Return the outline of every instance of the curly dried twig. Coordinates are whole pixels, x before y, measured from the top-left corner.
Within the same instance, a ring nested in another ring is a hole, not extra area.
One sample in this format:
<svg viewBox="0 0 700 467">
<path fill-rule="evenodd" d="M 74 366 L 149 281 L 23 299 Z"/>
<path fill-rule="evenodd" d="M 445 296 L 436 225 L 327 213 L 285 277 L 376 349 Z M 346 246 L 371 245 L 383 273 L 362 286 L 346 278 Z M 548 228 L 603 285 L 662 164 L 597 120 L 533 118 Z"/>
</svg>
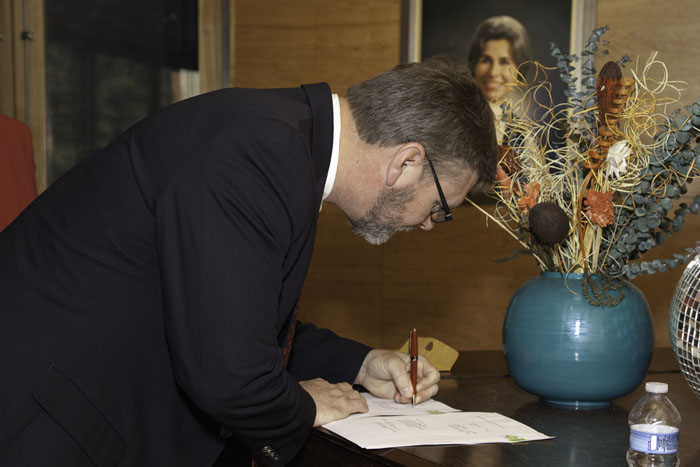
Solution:
<svg viewBox="0 0 700 467">
<path fill-rule="evenodd" d="M 578 108 L 572 103 L 555 104 L 551 94 L 551 84 L 542 78 L 545 67 L 535 63 L 536 79 L 528 84 L 518 74 L 520 97 L 509 100 L 503 116 L 509 138 L 506 142 L 515 155 L 517 170 L 506 173 L 494 190 L 497 206 L 491 214 L 479 209 L 527 248 L 515 233 L 525 215 L 518 202 L 523 195 L 525 184 L 538 183 L 540 187 L 539 201 L 550 201 L 559 205 L 574 223 L 569 235 L 551 254 L 557 270 L 569 272 L 596 272 L 607 259 L 611 249 L 625 229 L 616 218 L 614 228 L 604 231 L 598 226 L 579 228 L 587 222 L 582 213 L 584 195 L 592 186 L 599 191 L 611 190 L 620 195 L 613 200 L 617 212 L 635 208 L 624 205 L 647 174 L 651 159 L 657 150 L 667 147 L 670 132 L 659 131 L 672 126 L 665 111 L 671 104 L 678 103 L 683 82 L 669 81 L 665 65 L 657 60 L 654 52 L 643 67 L 638 63 L 631 73 L 634 79 L 623 80 L 607 110 L 594 106 Z M 608 149 L 613 141 L 625 140 L 631 152 L 626 161 L 626 170 L 612 179 L 604 169 Z M 693 172 L 681 173 L 665 166 L 663 171 L 652 176 L 650 183 L 653 195 L 663 194 L 671 180 L 687 181 Z M 564 145 L 553 148 L 548 145 L 554 132 L 564 132 Z M 531 117 L 535 111 L 546 114 L 537 119 Z M 592 123 L 595 119 L 606 123 L 599 128 Z M 538 257 L 538 262 L 544 270 L 547 262 Z M 603 117 L 598 119 L 592 117 L 602 112 Z M 593 95 L 581 99 L 587 103 Z M 580 177 L 581 167 L 586 173 Z M 661 133 L 669 133 L 659 139 Z"/>
</svg>

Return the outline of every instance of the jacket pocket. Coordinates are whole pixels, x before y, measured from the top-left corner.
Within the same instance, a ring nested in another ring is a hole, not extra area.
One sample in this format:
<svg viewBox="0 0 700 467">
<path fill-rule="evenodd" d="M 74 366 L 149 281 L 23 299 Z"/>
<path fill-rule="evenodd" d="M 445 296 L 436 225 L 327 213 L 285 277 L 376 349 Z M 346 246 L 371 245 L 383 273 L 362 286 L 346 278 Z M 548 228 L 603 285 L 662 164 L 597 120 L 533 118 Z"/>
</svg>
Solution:
<svg viewBox="0 0 700 467">
<path fill-rule="evenodd" d="M 126 452 L 127 444 L 112 425 L 101 412 L 69 377 L 53 365 L 48 371 L 46 376 L 33 392 L 34 398 L 42 407 L 83 449 L 95 464 L 99 467 L 112 467 L 116 465 Z"/>
</svg>

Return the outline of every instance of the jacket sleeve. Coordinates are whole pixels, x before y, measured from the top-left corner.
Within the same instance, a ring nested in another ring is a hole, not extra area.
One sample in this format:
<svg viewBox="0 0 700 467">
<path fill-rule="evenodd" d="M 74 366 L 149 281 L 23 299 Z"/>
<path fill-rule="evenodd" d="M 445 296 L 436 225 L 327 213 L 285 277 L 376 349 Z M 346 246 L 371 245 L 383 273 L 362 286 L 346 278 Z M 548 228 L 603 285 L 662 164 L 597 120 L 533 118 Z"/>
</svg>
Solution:
<svg viewBox="0 0 700 467">
<path fill-rule="evenodd" d="M 367 354 L 372 349 L 364 344 L 340 337 L 326 329 L 317 329 L 313 324 L 298 322 L 297 328 L 288 366 L 288 370 L 300 381 L 313 379 L 319 377 L 333 383 L 346 382 L 352 384 Z"/>
<path fill-rule="evenodd" d="M 283 464 L 289 461 L 302 446 L 312 427 L 315 416 L 315 403 L 286 370 L 277 336 L 289 310 L 280 310 L 278 302 L 283 282 L 282 264 L 297 231 L 297 223 L 308 223 L 314 188 L 306 147 L 296 132 L 279 123 L 264 122 L 262 131 L 257 123 L 248 127 L 241 125 L 208 143 L 190 165 L 182 168 L 159 196 L 155 206 L 159 260 L 161 264 L 165 328 L 178 384 L 197 406 L 214 418 L 269 464 Z"/>
</svg>

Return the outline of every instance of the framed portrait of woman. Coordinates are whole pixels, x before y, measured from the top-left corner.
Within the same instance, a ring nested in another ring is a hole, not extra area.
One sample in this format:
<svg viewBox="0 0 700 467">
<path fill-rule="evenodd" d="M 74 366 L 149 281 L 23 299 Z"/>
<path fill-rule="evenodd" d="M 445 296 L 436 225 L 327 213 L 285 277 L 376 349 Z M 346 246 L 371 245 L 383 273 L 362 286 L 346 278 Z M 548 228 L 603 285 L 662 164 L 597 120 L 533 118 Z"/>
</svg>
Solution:
<svg viewBox="0 0 700 467">
<path fill-rule="evenodd" d="M 404 0 L 404 48 L 403 61 L 415 61 L 439 54 L 448 54 L 469 59 L 477 31 L 491 18 L 508 16 L 522 26 L 529 41 L 528 60 L 535 61 L 547 66 L 554 66 L 555 62 L 551 54 L 550 43 L 555 43 L 564 54 L 575 53 L 580 50 L 595 26 L 596 0 L 542 0 L 535 2 L 524 2 L 520 0 L 498 0 L 487 2 L 472 0 Z M 548 74 L 552 85 L 552 98 L 557 103 L 565 101 L 564 85 L 553 71 Z"/>
</svg>

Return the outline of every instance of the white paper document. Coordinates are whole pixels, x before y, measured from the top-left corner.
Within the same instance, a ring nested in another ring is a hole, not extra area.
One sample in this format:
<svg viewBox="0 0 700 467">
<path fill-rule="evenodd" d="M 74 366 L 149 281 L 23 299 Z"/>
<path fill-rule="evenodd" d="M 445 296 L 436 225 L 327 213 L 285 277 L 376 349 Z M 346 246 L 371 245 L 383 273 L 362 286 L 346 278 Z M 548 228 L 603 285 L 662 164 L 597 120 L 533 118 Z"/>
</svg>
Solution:
<svg viewBox="0 0 700 467">
<path fill-rule="evenodd" d="M 552 438 L 521 423 L 497 413 L 489 412 L 462 412 L 436 401 L 427 401 L 414 407 L 404 404 L 397 404 L 390 400 L 377 399 L 370 396 L 367 401 L 371 411 L 367 414 L 356 414 L 344 419 L 324 425 L 325 428 L 367 449 L 374 449 L 421 445 L 469 444 L 492 443 L 511 443 Z"/>
<path fill-rule="evenodd" d="M 403 415 L 422 415 L 453 412 L 459 412 L 459 410 L 451 407 L 443 403 L 432 399 L 421 403 L 415 406 L 408 404 L 395 403 L 392 399 L 385 399 L 374 396 L 368 393 L 360 393 L 367 401 L 369 411 L 366 413 L 361 413 L 350 415 L 346 420 L 356 418 L 380 416 Z"/>
</svg>

